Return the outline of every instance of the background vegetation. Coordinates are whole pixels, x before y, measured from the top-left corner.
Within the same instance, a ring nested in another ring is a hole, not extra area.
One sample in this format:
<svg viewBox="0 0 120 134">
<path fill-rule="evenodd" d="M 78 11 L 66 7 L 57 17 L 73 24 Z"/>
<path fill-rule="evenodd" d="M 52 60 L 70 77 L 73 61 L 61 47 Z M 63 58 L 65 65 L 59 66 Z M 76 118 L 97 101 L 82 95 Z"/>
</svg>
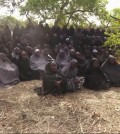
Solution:
<svg viewBox="0 0 120 134">
<path fill-rule="evenodd" d="M 9 16 L 2 16 L 0 19 L 0 25 L 3 25 L 8 24 L 11 28 L 11 29 L 17 24 L 24 26 L 26 25 L 27 21 L 22 21 L 12 17 L 12 15 L 16 9 L 19 9 L 22 16 L 26 16 L 26 17 L 29 21 L 33 21 L 37 23 L 48 24 L 51 26 L 55 25 L 61 27 L 65 26 L 69 27 L 72 25 L 73 27 L 77 27 L 92 28 L 90 27 L 96 28 L 98 27 L 106 29 L 106 34 L 108 35 L 108 39 L 105 44 L 106 45 L 119 45 L 120 43 L 120 9 L 115 9 L 111 12 L 106 11 L 106 6 L 108 2 L 108 0 L 1 0 L 0 2 L 0 6 L 1 8 L 5 7 L 8 11 Z M 117 20 L 116 20 L 110 17 L 110 15 L 111 15 L 115 17 L 119 19 Z M 95 24 L 99 22 L 99 25 Z"/>
</svg>

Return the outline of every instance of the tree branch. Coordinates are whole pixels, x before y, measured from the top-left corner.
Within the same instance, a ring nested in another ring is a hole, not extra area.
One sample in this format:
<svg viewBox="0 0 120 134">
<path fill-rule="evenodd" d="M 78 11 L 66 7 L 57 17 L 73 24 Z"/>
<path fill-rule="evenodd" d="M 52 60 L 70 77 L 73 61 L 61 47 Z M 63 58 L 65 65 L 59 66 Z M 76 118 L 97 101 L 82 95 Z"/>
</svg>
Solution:
<svg viewBox="0 0 120 134">
<path fill-rule="evenodd" d="M 87 12 L 91 13 L 92 12 L 87 10 L 83 10 L 77 9 L 79 10 L 75 10 L 70 12 L 66 12 L 66 14 L 73 14 L 78 12 L 82 12 L 83 13 Z"/>
<path fill-rule="evenodd" d="M 82 16 L 90 25 L 91 28 L 92 23 L 82 14 Z"/>
<path fill-rule="evenodd" d="M 61 18 L 60 17 L 62 13 L 64 8 L 68 5 L 68 1 L 66 1 L 61 5 L 60 9 L 57 19 L 56 19 L 54 24 L 55 26 L 58 25 L 58 21 L 59 22 Z"/>
</svg>

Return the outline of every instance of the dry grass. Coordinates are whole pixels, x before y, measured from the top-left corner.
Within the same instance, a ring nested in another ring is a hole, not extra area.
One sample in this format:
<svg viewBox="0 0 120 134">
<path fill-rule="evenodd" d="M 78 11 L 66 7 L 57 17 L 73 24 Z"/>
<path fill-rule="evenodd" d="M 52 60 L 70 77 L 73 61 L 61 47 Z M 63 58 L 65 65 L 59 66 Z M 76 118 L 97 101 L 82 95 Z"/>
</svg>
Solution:
<svg viewBox="0 0 120 134">
<path fill-rule="evenodd" d="M 43 97 L 36 94 L 33 89 L 41 85 L 41 82 L 37 81 L 33 81 L 31 82 L 21 83 L 8 89 L 1 89 L 0 92 L 0 133 L 18 133 L 16 134 L 23 133 L 53 133 L 57 134 L 58 133 L 64 134 L 72 133 L 70 134 L 77 133 L 120 133 L 120 89 L 113 89 L 113 88 L 108 91 L 103 91 L 97 92 L 91 91 L 84 89 L 80 92 L 75 93 L 57 97 L 51 96 Z"/>
</svg>

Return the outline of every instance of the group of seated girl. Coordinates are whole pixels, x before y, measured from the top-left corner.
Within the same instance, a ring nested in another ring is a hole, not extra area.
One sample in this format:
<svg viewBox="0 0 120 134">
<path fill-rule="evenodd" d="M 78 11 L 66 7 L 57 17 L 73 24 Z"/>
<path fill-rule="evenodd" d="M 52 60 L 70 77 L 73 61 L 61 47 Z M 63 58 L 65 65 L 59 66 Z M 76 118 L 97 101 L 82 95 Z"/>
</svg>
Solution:
<svg viewBox="0 0 120 134">
<path fill-rule="evenodd" d="M 58 69 L 57 63 L 54 61 L 49 62 L 46 66 L 45 72 L 43 78 L 43 93 L 46 94 L 59 94 L 68 92 L 72 92 L 78 90 L 80 90 L 83 85 L 84 81 L 84 77 L 78 77 L 77 74 L 78 71 L 77 66 L 77 60 L 73 59 L 62 69 L 62 71 L 59 70 L 61 69 Z"/>
<path fill-rule="evenodd" d="M 95 90 L 106 89 L 110 88 L 111 86 L 114 87 L 120 87 L 120 66 L 116 61 L 114 56 L 110 55 L 105 60 L 102 65 L 101 65 L 99 61 L 96 57 L 92 57 L 89 61 L 86 61 L 84 56 L 82 56 L 79 52 L 75 52 L 72 48 L 68 53 L 68 50 L 66 46 L 65 51 L 61 50 L 59 52 L 56 57 L 56 60 L 52 59 L 53 58 L 49 55 L 47 50 L 42 51 L 38 49 L 34 49 L 34 50 L 29 57 L 27 51 L 22 51 L 20 52 L 19 48 L 15 48 L 13 53 L 11 57 L 10 56 L 11 61 L 7 58 L 5 54 L 1 53 L 0 54 L 0 85 L 10 85 L 15 84 L 21 81 L 36 80 L 40 80 L 40 78 L 42 79 L 43 83 L 43 94 L 62 94 L 68 92 L 72 92 L 78 90 L 80 90 L 83 86 L 86 88 Z"/>
<path fill-rule="evenodd" d="M 78 77 L 79 63 L 76 59 L 72 59 L 60 72 L 60 68 L 58 72 L 58 68 L 57 65 L 55 62 L 51 62 L 47 64 L 45 71 L 45 73 L 43 79 L 43 86 L 45 93 L 46 94 L 60 92 L 64 93 L 65 92 L 74 91 L 81 88 L 83 84 L 85 88 L 86 88 L 94 90 L 108 89 L 111 87 L 120 87 L 120 66 L 116 61 L 114 56 L 110 55 L 106 60 L 101 66 L 97 58 L 92 58 L 88 64 L 87 65 L 84 72 L 84 77 Z M 84 80 L 85 77 L 85 82 Z"/>
</svg>

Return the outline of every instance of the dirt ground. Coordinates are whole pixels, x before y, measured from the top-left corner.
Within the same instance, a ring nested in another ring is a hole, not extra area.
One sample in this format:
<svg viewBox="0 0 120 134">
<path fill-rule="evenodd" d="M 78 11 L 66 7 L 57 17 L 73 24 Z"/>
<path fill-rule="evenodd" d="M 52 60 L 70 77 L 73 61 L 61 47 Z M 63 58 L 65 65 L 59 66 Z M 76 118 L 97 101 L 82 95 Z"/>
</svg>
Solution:
<svg viewBox="0 0 120 134">
<path fill-rule="evenodd" d="M 0 88 L 0 133 L 17 133 L 15 134 L 24 133 L 53 133 L 57 134 L 59 133 L 63 134 L 63 133 L 67 134 L 86 133 L 120 133 L 120 88 L 112 88 L 107 91 L 101 91 L 97 92 L 89 90 L 84 89 L 78 92 L 57 97 L 53 96 L 38 96 L 33 89 L 41 85 L 41 81 L 30 81 L 32 82 L 21 83 L 15 86 L 4 89 Z"/>
</svg>

